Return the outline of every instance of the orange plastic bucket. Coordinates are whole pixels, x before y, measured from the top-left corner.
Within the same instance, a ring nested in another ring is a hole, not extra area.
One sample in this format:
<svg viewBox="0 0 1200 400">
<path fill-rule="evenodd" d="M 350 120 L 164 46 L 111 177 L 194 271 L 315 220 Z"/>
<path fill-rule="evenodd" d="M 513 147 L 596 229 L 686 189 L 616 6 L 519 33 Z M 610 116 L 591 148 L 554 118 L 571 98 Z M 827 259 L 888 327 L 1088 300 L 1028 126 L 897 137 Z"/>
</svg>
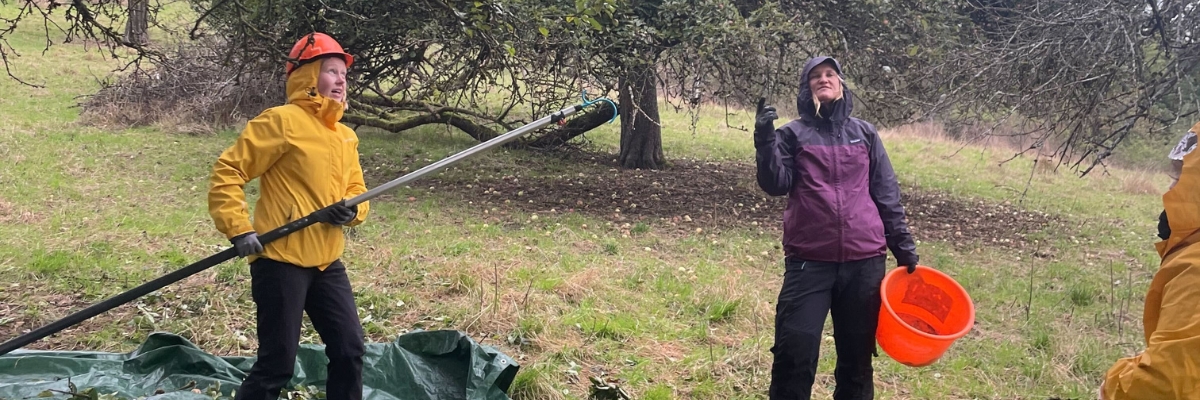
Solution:
<svg viewBox="0 0 1200 400">
<path fill-rule="evenodd" d="M 908 366 L 919 367 L 930 365 L 940 358 L 953 342 L 967 334 L 974 325 L 975 309 L 966 290 L 949 276 L 930 267 L 918 265 L 914 274 L 909 274 L 904 267 L 893 269 L 884 276 L 881 289 L 881 307 L 876 339 L 881 348 L 894 360 Z"/>
</svg>

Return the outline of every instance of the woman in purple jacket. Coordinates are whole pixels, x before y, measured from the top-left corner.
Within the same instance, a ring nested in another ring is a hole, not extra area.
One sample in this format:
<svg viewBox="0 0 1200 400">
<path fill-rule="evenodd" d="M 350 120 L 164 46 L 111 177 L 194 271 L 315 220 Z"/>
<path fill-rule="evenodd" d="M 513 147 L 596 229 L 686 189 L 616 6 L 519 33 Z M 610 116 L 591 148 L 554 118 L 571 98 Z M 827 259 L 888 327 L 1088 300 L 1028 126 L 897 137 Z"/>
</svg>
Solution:
<svg viewBox="0 0 1200 400">
<path fill-rule="evenodd" d="M 845 88 L 840 65 L 833 57 L 815 57 L 804 66 L 797 103 L 800 117 L 775 130 L 776 109 L 759 103 L 754 138 L 757 156 L 757 177 L 760 187 L 771 196 L 789 195 L 783 218 L 786 273 L 777 304 L 770 399 L 810 399 L 826 315 L 832 313 L 837 358 L 834 399 L 872 399 L 874 395 L 872 355 L 877 355 L 875 337 L 880 305 L 880 287 L 885 271 L 886 252 L 889 248 L 899 264 L 912 273 L 918 260 L 914 241 L 907 225 L 897 179 L 874 125 L 850 116 L 853 106 L 852 92 Z"/>
</svg>

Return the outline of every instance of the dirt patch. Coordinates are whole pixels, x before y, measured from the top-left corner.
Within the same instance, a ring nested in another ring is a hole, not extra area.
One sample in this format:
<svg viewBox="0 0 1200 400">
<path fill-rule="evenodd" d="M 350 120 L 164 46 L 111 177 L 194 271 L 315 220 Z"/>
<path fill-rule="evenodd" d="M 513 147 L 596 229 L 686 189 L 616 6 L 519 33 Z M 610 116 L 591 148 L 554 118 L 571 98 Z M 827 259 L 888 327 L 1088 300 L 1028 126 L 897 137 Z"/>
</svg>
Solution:
<svg viewBox="0 0 1200 400">
<path fill-rule="evenodd" d="M 665 228 L 679 232 L 693 232 L 698 228 L 705 230 L 739 228 L 781 231 L 781 219 L 787 196 L 769 197 L 757 187 L 754 165 L 677 160 L 664 170 L 627 170 L 618 168 L 611 155 L 582 155 L 568 157 L 577 166 L 568 172 L 538 169 L 539 162 L 520 163 L 523 172 L 510 175 L 430 178 L 416 186 L 435 189 L 429 195 L 449 198 L 481 210 L 496 210 L 502 215 L 516 211 L 543 215 L 579 213 L 621 224 L 641 222 L 652 225 L 659 231 Z M 1064 220 L 1054 215 L 1022 209 L 1004 202 L 961 199 L 947 194 L 913 187 L 905 187 L 902 200 L 909 215 L 910 226 L 917 240 L 1021 248 L 1030 243 L 1029 234 L 1063 227 Z M 367 162 L 390 167 L 391 173 L 377 170 L 367 178 L 372 187 L 401 175 L 394 161 L 380 159 Z"/>
<path fill-rule="evenodd" d="M 980 200 L 967 200 L 940 192 L 916 189 L 907 189 L 903 199 L 914 236 L 921 240 L 942 241 L 952 243 L 971 243 L 993 245 L 1020 249 L 1032 245 L 1034 240 L 1030 235 L 1037 233 L 1061 232 L 1066 223 L 1066 219 L 1051 214 L 1024 209 L 1007 202 L 996 202 Z"/>
</svg>

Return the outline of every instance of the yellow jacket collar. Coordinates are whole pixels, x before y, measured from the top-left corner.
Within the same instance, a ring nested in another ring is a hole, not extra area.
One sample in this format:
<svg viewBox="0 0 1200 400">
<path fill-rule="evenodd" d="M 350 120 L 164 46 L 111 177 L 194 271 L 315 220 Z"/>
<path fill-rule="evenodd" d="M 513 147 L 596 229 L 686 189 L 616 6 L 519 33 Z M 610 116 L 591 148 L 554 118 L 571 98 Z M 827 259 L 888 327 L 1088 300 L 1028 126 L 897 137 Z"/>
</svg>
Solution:
<svg viewBox="0 0 1200 400">
<path fill-rule="evenodd" d="M 327 127 L 333 130 L 342 117 L 346 108 L 346 104 L 323 96 L 317 91 L 317 83 L 322 61 L 308 62 L 294 70 L 287 78 L 286 89 L 289 104 L 294 104 L 303 108 L 309 113 L 318 117 Z"/>
</svg>

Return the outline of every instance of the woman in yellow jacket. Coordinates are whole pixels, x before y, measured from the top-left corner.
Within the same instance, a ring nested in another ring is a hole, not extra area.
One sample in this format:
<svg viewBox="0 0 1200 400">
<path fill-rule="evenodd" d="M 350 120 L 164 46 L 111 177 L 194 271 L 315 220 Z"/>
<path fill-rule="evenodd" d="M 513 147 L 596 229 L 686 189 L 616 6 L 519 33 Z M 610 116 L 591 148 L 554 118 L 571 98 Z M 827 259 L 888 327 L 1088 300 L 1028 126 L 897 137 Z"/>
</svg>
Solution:
<svg viewBox="0 0 1200 400">
<path fill-rule="evenodd" d="M 329 400 L 362 399 L 362 379 L 363 333 L 346 269 L 339 259 L 344 251 L 343 227 L 361 224 L 369 211 L 366 201 L 354 207 L 344 206 L 344 200 L 366 192 L 357 146 L 358 138 L 352 130 L 339 122 L 346 107 L 346 71 L 354 59 L 332 38 L 322 33 L 312 33 L 296 42 L 286 67 L 288 104 L 267 109 L 250 121 L 235 142 L 220 155 L 213 168 L 208 196 L 209 210 L 217 229 L 230 239 L 240 256 L 249 258 L 252 278 L 252 295 L 257 307 L 258 358 L 236 395 L 236 400 L 274 400 L 292 377 L 303 315 L 306 311 L 326 346 L 328 366 L 327 392 Z M 320 222 L 264 245 L 258 241 L 257 232 L 266 232 L 334 204 L 315 217 Z M 255 206 L 252 223 L 245 197 L 244 184 L 257 178 L 260 182 L 261 195 Z"/>
<path fill-rule="evenodd" d="M 1160 237 L 1164 240 L 1155 244 L 1162 261 L 1151 283 L 1145 300 L 1143 321 L 1146 347 L 1139 355 L 1118 360 L 1107 372 L 1100 390 L 1100 398 L 1118 400 L 1149 399 L 1200 399 L 1200 152 L 1195 152 L 1196 134 L 1200 132 L 1200 123 L 1196 123 L 1171 154 L 1176 170 L 1177 180 L 1163 197 L 1164 215 L 1160 224 Z"/>
</svg>

